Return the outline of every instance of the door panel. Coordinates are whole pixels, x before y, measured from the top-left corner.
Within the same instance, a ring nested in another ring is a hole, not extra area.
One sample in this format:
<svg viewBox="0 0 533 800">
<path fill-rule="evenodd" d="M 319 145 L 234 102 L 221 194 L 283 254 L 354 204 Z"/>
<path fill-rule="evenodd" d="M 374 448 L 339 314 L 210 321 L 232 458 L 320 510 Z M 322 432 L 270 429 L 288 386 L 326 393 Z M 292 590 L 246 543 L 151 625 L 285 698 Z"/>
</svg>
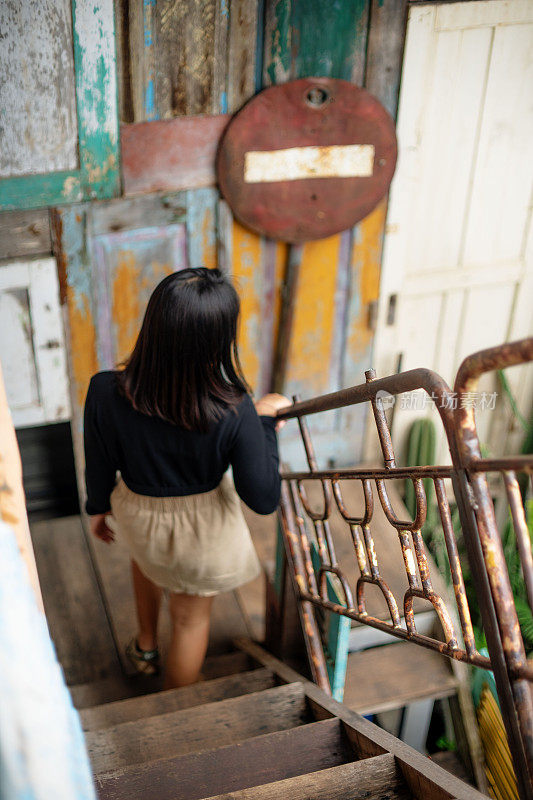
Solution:
<svg viewBox="0 0 533 800">
<path fill-rule="evenodd" d="M 21 427 L 68 420 L 70 416 L 70 408 L 66 364 L 66 356 L 62 321 L 60 308 L 56 261 L 51 258 L 28 261 L 20 261 L 0 267 L 0 359 L 2 363 L 8 400 L 16 427 Z"/>
<path fill-rule="evenodd" d="M 530 101 L 533 82 L 533 6 L 518 0 L 410 7 L 398 119 L 399 161 L 391 192 L 384 251 L 375 356 L 378 376 L 394 372 L 399 354 L 403 354 L 402 369 L 429 366 L 451 383 L 463 357 L 470 352 L 533 334 L 533 319 L 525 298 L 531 295 L 533 275 L 531 208 L 533 149 L 533 108 Z M 499 393 L 495 409 L 478 413 L 481 437 L 495 453 L 519 447 L 520 431 L 512 428 L 508 405 L 494 376 L 488 376 L 479 390 Z M 407 434 L 415 417 L 433 414 L 440 430 L 435 408 L 403 407 L 397 403 L 393 434 L 401 463 Z M 513 368 L 507 376 L 523 415 L 529 415 L 533 387 L 523 368 Z M 448 460 L 445 439 L 441 436 L 437 460 Z M 396 318 L 387 319 L 391 295 L 396 295 Z M 375 441 L 369 432 L 366 450 L 368 457 L 374 451 Z"/>
</svg>

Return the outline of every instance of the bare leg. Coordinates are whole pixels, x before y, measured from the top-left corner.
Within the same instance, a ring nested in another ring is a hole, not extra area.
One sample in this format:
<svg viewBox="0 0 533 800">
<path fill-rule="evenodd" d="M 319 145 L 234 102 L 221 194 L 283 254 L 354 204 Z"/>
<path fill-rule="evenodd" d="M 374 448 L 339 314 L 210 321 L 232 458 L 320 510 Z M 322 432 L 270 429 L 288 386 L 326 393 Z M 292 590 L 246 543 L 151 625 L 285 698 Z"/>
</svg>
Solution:
<svg viewBox="0 0 533 800">
<path fill-rule="evenodd" d="M 133 583 L 139 628 L 137 639 L 138 646 L 143 650 L 154 650 L 157 646 L 157 627 L 162 595 L 162 589 L 156 585 L 142 573 L 136 562 L 132 559 L 131 563 Z"/>
<path fill-rule="evenodd" d="M 175 593 L 170 593 L 169 598 L 169 608 L 172 624 L 172 638 L 166 663 L 164 688 L 168 689 L 192 684 L 198 680 L 208 644 L 211 607 L 213 598 Z"/>
</svg>

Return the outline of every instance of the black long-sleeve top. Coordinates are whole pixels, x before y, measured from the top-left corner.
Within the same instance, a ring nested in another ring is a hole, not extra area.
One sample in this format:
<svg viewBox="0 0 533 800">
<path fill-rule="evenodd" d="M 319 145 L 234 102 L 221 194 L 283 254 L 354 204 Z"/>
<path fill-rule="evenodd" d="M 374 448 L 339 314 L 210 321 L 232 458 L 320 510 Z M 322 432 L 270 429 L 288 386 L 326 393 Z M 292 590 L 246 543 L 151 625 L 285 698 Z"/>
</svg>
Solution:
<svg viewBox="0 0 533 800">
<path fill-rule="evenodd" d="M 97 373 L 91 380 L 85 404 L 84 425 L 87 500 L 86 509 L 88 514 L 106 513 L 110 508 L 110 495 L 115 485 L 117 470 L 129 489 L 137 494 L 162 497 L 188 495 L 210 491 L 218 486 L 227 468 L 231 465 L 236 489 L 240 497 L 251 509 L 260 514 L 272 513 L 279 503 L 280 483 L 277 439 L 274 417 L 258 416 L 250 396 L 246 394 L 234 409 L 229 409 L 220 420 L 212 424 L 208 432 L 189 431 L 177 425 L 138 412 L 119 391 L 115 371 Z"/>
</svg>

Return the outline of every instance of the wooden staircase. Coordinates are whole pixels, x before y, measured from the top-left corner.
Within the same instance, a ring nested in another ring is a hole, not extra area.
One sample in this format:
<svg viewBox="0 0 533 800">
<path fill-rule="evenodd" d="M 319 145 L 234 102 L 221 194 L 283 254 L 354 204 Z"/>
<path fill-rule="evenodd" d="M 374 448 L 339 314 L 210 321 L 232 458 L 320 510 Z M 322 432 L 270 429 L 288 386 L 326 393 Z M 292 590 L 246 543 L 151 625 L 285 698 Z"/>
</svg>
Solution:
<svg viewBox="0 0 533 800">
<path fill-rule="evenodd" d="M 482 795 L 375 725 L 330 698 L 316 686 L 248 639 L 239 639 L 235 653 L 209 658 L 205 667 L 206 680 L 192 686 L 117 700 L 82 709 L 80 713 L 100 800 L 197 800 L 209 798 L 240 800 L 286 798 L 297 800 L 340 800 L 358 798 L 374 800 L 451 798 L 481 800 Z M 85 695 L 77 688 L 72 695 L 81 698 Z"/>
</svg>

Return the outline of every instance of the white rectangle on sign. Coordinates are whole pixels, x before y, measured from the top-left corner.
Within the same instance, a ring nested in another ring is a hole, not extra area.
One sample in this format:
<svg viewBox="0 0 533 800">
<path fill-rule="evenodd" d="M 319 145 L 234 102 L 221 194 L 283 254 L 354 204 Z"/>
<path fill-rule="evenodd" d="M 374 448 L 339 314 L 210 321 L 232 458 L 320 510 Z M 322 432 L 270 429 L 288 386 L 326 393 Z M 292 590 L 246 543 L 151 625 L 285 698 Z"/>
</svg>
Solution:
<svg viewBox="0 0 533 800">
<path fill-rule="evenodd" d="M 250 151 L 245 154 L 244 175 L 244 183 L 257 183 L 332 177 L 368 177 L 372 175 L 375 151 L 374 145 L 366 144 L 315 146 L 297 147 L 271 151 Z"/>
</svg>

